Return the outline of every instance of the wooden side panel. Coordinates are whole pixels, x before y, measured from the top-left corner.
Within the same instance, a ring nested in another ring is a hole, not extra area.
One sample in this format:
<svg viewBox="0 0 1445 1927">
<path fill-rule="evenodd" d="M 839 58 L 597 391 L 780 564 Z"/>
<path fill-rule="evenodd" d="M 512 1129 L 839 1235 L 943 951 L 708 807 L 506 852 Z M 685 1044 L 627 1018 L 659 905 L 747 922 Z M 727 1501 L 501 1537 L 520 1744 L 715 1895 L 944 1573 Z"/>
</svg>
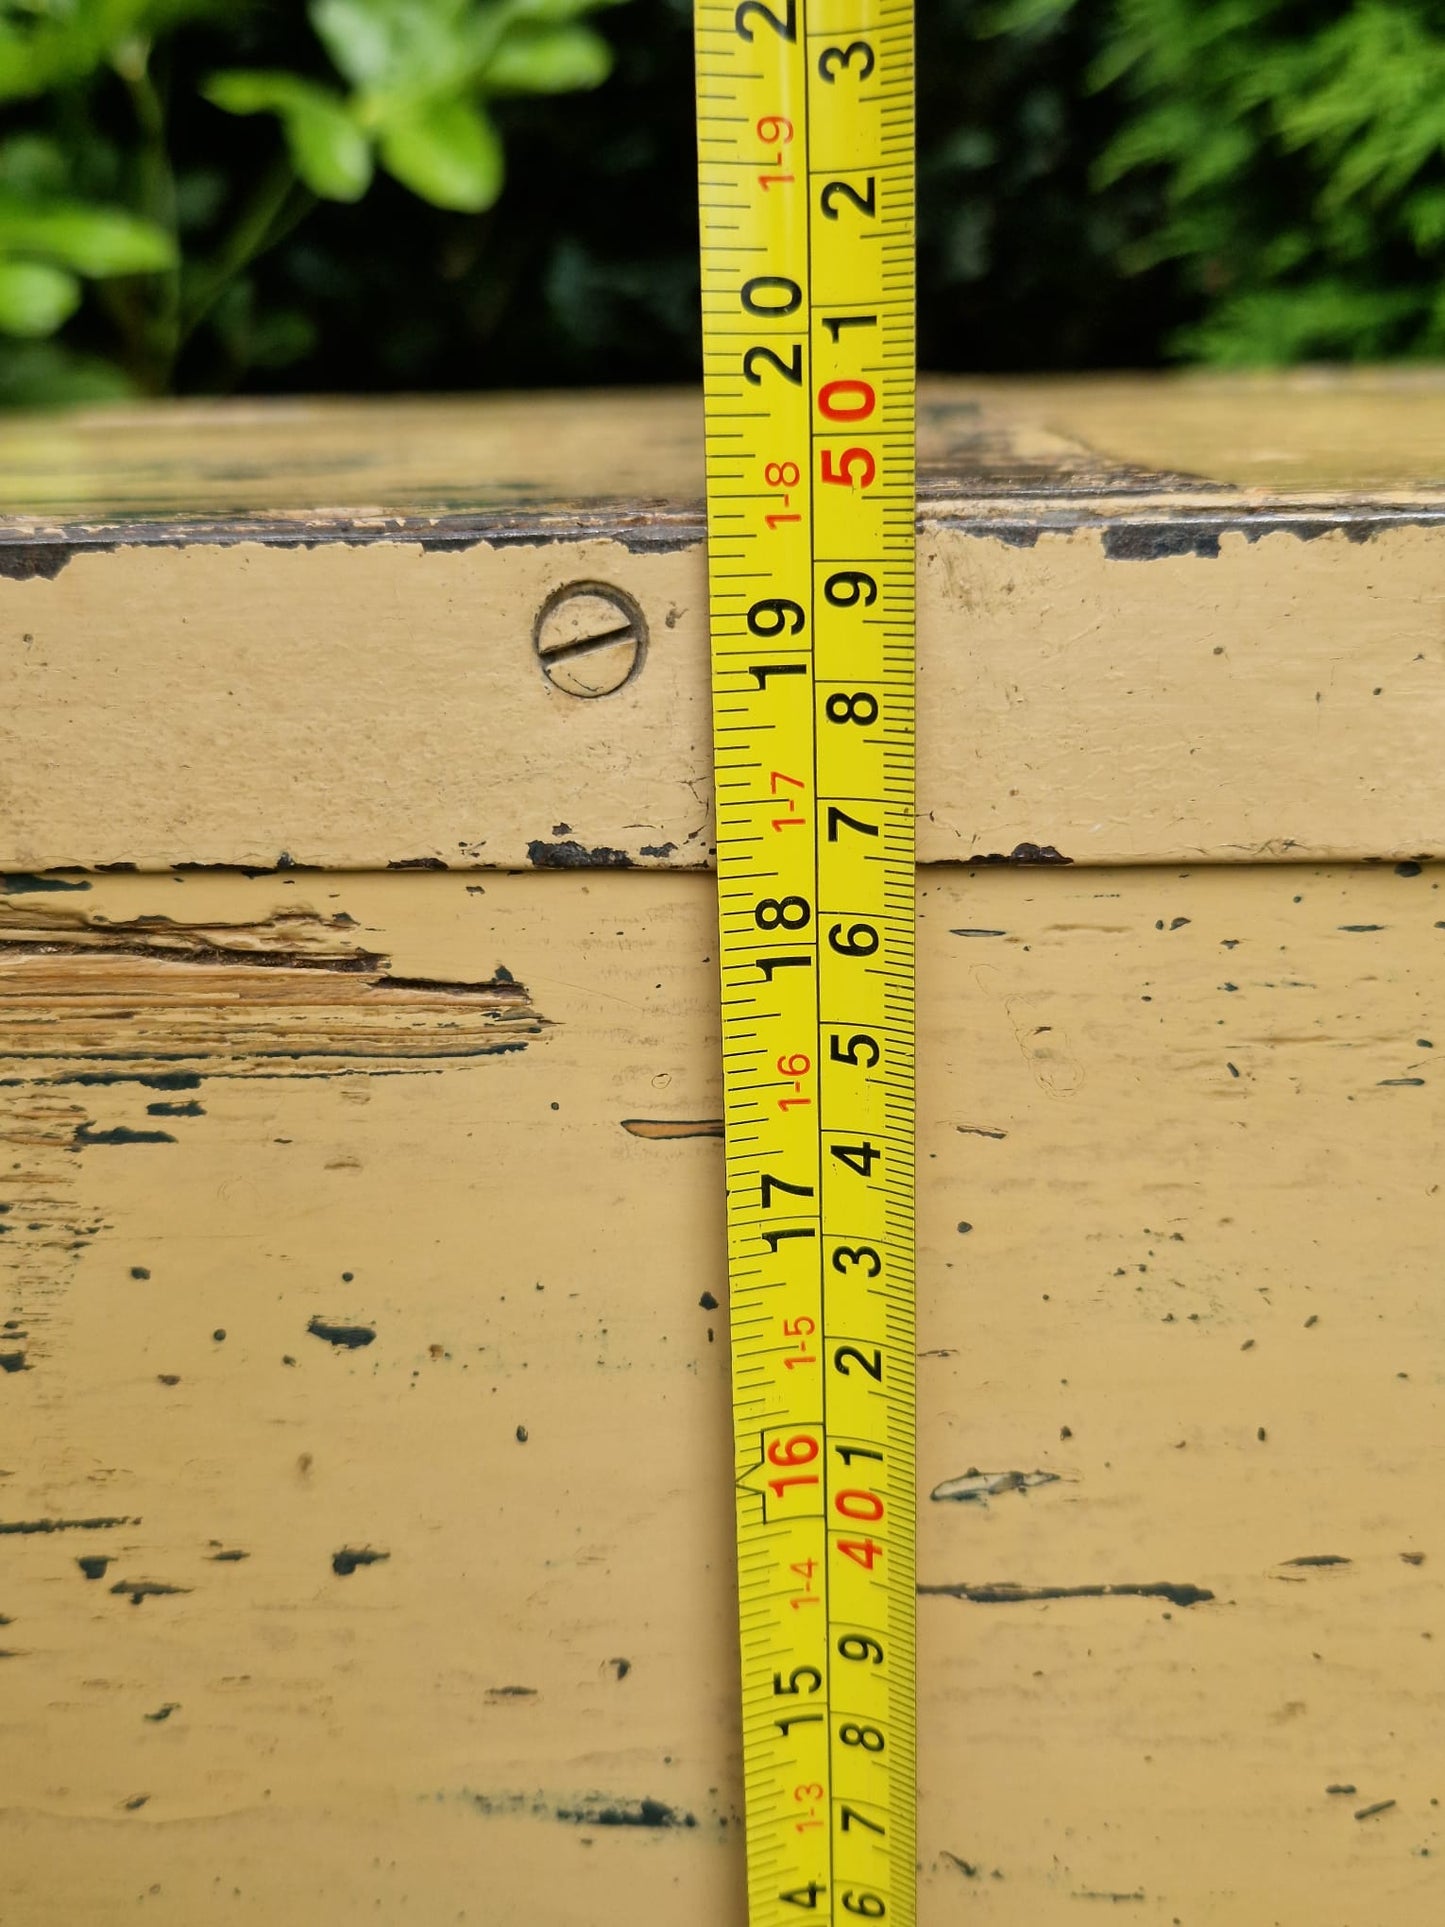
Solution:
<svg viewBox="0 0 1445 1927">
<path fill-rule="evenodd" d="M 177 863 L 343 867 L 705 867 L 712 845 L 705 579 L 702 548 L 539 534 L 513 546 L 470 538 L 437 552 L 412 539 L 130 546 L 53 557 L 54 573 L 0 581 L 0 868 Z M 1065 502 L 1029 500 L 924 521 L 919 551 L 919 856 L 925 864 L 1043 852 L 1079 863 L 1421 856 L 1445 850 L 1445 789 L 1438 748 L 1445 722 L 1445 527 L 1178 518 L 1171 509 L 1110 523 Z M 630 679 L 601 697 L 578 697 L 546 676 L 533 643 L 549 600 L 577 583 L 602 583 L 633 599 L 647 633 Z"/>
<path fill-rule="evenodd" d="M 106 878 L 6 898 L 0 942 L 0 1911 L 8 1927 L 111 1927 L 117 1918 L 333 1927 L 363 1917 L 598 1927 L 686 1917 L 708 1927 L 741 1921 L 712 890 L 703 877 L 326 876 Z M 1432 1927 L 1439 1914 L 1442 1574 L 1437 1487 L 1445 1370 L 1438 1304 L 1442 886 L 1434 869 L 939 871 L 921 883 L 920 1624 L 923 1920 L 1054 1927 L 1104 1906 L 1158 1927 L 1321 1920 Z"/>
<path fill-rule="evenodd" d="M 1445 786 L 1437 747 L 1445 714 L 1445 531 L 1409 526 L 1361 538 L 1344 530 L 1257 533 L 1160 528 L 1130 532 L 1086 527 L 1043 531 L 1026 547 L 989 533 L 940 529 L 920 551 L 919 848 L 925 861 L 976 859 L 1024 844 L 1052 847 L 1075 863 L 1198 861 L 1231 863 L 1323 857 L 1416 857 L 1445 850 Z"/>
</svg>

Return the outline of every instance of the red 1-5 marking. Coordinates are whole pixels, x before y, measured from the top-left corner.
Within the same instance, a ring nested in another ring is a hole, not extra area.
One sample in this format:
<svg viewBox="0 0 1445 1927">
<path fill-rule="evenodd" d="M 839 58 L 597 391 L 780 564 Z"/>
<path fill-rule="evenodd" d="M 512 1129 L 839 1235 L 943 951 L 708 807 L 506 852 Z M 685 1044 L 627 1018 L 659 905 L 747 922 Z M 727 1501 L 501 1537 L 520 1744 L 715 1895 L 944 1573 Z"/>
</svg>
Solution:
<svg viewBox="0 0 1445 1927">
<path fill-rule="evenodd" d="M 816 1328 L 813 1320 L 805 1315 L 793 1320 L 782 1320 L 783 1335 L 798 1340 L 798 1357 L 786 1356 L 783 1361 L 786 1368 L 791 1369 L 799 1365 L 815 1365 L 817 1361 L 816 1355 L 805 1352 L 804 1348 L 807 1338 L 812 1335 Z"/>
</svg>

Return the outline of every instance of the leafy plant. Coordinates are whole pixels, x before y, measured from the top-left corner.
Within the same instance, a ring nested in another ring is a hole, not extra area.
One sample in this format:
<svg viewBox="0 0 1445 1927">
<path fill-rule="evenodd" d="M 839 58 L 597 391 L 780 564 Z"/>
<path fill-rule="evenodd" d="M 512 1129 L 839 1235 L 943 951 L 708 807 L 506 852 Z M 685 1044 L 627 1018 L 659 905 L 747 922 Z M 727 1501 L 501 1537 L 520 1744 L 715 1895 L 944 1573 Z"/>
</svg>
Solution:
<svg viewBox="0 0 1445 1927">
<path fill-rule="evenodd" d="M 1113 0 L 1091 76 L 1094 87 L 1116 91 L 1131 111 L 1093 169 L 1095 187 L 1106 191 L 1127 178 L 1154 181 L 1162 195 L 1158 224 L 1120 252 L 1126 271 L 1170 265 L 1196 314 L 1171 333 L 1174 352 L 1224 363 L 1282 363 L 1309 357 L 1355 359 L 1441 354 L 1445 349 L 1445 11 L 1436 0 L 1342 0 L 1306 6 L 1299 0 Z M 1004 17 L 1011 28 L 1074 14 L 1081 0 L 1019 0 Z"/>
<path fill-rule="evenodd" d="M 217 106 L 234 113 L 274 112 L 281 119 L 295 172 L 315 195 L 341 201 L 358 200 L 370 184 L 376 159 L 402 185 L 436 206 L 475 213 L 494 204 L 503 183 L 503 143 L 484 105 L 489 96 L 522 93 L 552 94 L 596 86 L 608 75 L 612 59 L 606 42 L 577 18 L 610 0 L 312 0 L 308 15 L 335 66 L 351 87 L 346 95 L 291 73 L 241 70 L 213 75 L 204 91 Z"/>
<path fill-rule="evenodd" d="M 42 179 L 56 157 L 51 149 L 14 140 L 0 148 L 0 232 L 0 330 L 23 338 L 51 335 L 79 306 L 82 295 L 81 277 L 99 278 L 157 272 L 174 266 L 175 243 L 161 228 L 121 210 L 30 190 L 38 174 Z"/>
<path fill-rule="evenodd" d="M 62 143 L 41 133 L 17 133 L 0 143 L 0 332 L 36 345 L 55 333 L 81 305 L 84 281 L 160 273 L 176 267 L 176 240 L 161 225 L 129 210 L 76 193 Z M 82 84 L 109 61 L 116 75 L 135 79 L 135 50 L 144 35 L 183 16 L 184 7 L 150 0 L 52 0 L 0 0 L 0 102 L 32 99 L 54 89 Z M 65 393 L 105 393 L 116 385 L 101 365 L 88 369 L 37 346 L 0 374 L 0 398 L 18 386 L 23 395 L 27 370 L 42 372 L 42 386 Z"/>
<path fill-rule="evenodd" d="M 355 203 L 371 189 L 377 167 L 433 208 L 476 214 L 493 206 L 504 185 L 504 143 L 489 108 L 493 99 L 595 88 L 611 70 L 610 47 L 582 18 L 613 0 L 312 0 L 304 11 L 311 35 L 289 41 L 260 5 L 223 12 L 221 0 L 0 0 L 0 101 L 36 103 L 31 126 L 0 144 L 0 332 L 32 344 L 0 361 L 0 399 L 60 398 L 126 386 L 166 392 L 205 330 L 221 373 L 283 363 L 309 351 L 314 337 L 303 308 L 259 309 L 251 268 L 295 230 L 319 201 Z M 274 115 L 283 137 L 267 165 L 239 168 L 232 177 L 187 155 L 196 123 L 215 107 L 234 116 Z M 117 340 L 112 369 L 46 341 L 77 313 L 86 279 L 109 284 L 98 292 Z M 219 41 L 233 52 L 269 37 L 293 57 L 287 66 L 206 68 L 196 56 Z"/>
<path fill-rule="evenodd" d="M 631 0 L 597 33 L 588 0 L 0 0 L 0 404 L 130 392 L 453 387 L 695 379 L 699 365 L 691 0 Z M 1236 363 L 1445 353 L 1445 0 L 931 0 L 918 8 L 919 347 L 929 368 L 994 369 L 1151 364 L 1167 354 Z"/>
</svg>

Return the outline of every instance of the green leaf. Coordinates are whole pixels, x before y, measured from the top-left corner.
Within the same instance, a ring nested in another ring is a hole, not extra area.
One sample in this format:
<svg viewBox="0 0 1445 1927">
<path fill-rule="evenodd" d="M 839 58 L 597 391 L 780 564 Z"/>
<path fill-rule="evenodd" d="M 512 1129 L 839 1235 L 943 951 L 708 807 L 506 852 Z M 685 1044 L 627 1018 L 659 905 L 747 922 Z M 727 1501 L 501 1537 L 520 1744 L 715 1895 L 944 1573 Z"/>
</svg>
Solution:
<svg viewBox="0 0 1445 1927">
<path fill-rule="evenodd" d="M 499 195 L 503 178 L 503 149 L 493 124 L 479 108 L 462 99 L 435 101 L 395 114 L 383 128 L 380 144 L 382 163 L 397 180 L 434 206 L 475 213 L 492 205 Z"/>
<path fill-rule="evenodd" d="M 172 266 L 176 257 L 175 245 L 164 229 L 123 211 L 79 202 L 57 201 L 34 202 L 0 190 L 0 251 L 7 255 L 36 256 L 62 264 L 68 269 L 92 277 L 153 273 Z"/>
<path fill-rule="evenodd" d="M 606 79 L 612 68 L 612 51 L 606 42 L 592 30 L 583 26 L 518 23 L 508 33 L 485 69 L 482 83 L 488 91 L 549 94 L 593 88 Z"/>
<path fill-rule="evenodd" d="M 34 199 L 63 193 L 67 184 L 67 165 L 65 152 L 56 138 L 36 133 L 16 133 L 0 143 L 0 188 Z"/>
<path fill-rule="evenodd" d="M 1401 208 L 1402 223 L 1417 248 L 1424 254 L 1436 253 L 1445 241 L 1445 187 L 1436 186 L 1419 191 L 1406 199 Z"/>
<path fill-rule="evenodd" d="M 374 168 L 370 144 L 344 108 L 317 90 L 316 97 L 297 102 L 282 118 L 292 156 L 301 180 L 321 198 L 344 202 L 358 201 L 370 185 Z"/>
<path fill-rule="evenodd" d="M 1225 366 L 1283 366 L 1299 360 L 1325 358 L 1369 362 L 1408 349 L 1408 327 L 1422 316 L 1428 302 L 1424 290 L 1364 288 L 1334 277 L 1323 277 L 1301 285 L 1263 290 L 1218 303 L 1204 320 L 1174 334 L 1174 349 Z"/>
<path fill-rule="evenodd" d="M 308 10 L 311 23 L 337 69 L 357 87 L 378 86 L 385 81 L 397 53 L 394 23 L 373 0 L 315 0 Z"/>
<path fill-rule="evenodd" d="M 78 355 L 58 342 L 33 340 L 9 344 L 0 359 L 0 408 L 40 408 L 83 405 L 126 398 L 134 393 L 134 385 L 119 368 L 98 358 Z"/>
<path fill-rule="evenodd" d="M 291 74 L 254 70 L 235 70 L 211 75 L 201 91 L 221 110 L 238 115 L 272 112 L 280 118 L 292 160 L 302 181 L 321 198 L 346 202 L 358 201 L 371 182 L 373 167 L 370 144 L 343 101 L 330 91 Z"/>
<path fill-rule="evenodd" d="M 23 337 L 40 338 L 51 334 L 74 312 L 81 299 L 81 285 L 75 276 L 46 263 L 0 259 L 0 331 Z"/>
<path fill-rule="evenodd" d="M 314 0 L 309 17 L 336 65 L 369 100 L 382 95 L 391 103 L 405 97 L 411 104 L 465 91 L 476 67 L 475 49 L 481 43 L 489 54 L 516 0 L 478 5 L 476 0 Z M 387 115 L 377 112 L 377 125 Z"/>
<path fill-rule="evenodd" d="M 38 4 L 0 7 L 0 99 L 37 97 L 54 89 L 78 83 L 105 66 L 135 58 L 138 47 L 143 61 L 145 44 L 186 19 L 218 11 L 218 0 L 73 0 L 70 5 Z"/>
<path fill-rule="evenodd" d="M 7 23 L 0 27 L 0 99 L 20 99 L 38 96 L 55 87 L 80 80 L 102 63 L 105 51 L 93 35 L 68 24 L 41 22 L 25 32 Z"/>
</svg>

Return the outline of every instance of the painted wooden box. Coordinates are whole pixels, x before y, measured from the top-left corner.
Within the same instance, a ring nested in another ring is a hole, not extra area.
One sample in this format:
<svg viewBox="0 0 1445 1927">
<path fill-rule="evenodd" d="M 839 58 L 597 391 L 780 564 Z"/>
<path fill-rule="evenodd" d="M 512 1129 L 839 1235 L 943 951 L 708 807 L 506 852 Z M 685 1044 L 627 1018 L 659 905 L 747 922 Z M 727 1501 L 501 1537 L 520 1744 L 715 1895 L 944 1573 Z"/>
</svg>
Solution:
<svg viewBox="0 0 1445 1927">
<path fill-rule="evenodd" d="M 190 407 L 5 424 L 0 438 L 0 1919 L 9 1927 L 466 1921 L 496 1927 L 742 1926 L 700 441 L 693 396 Z M 1103 1914 L 1156 1927 L 1427 1927 L 1445 1916 L 1440 1073 L 1445 905 L 1445 380 L 1428 374 L 1331 380 L 936 385 L 925 392 L 920 499 L 920 1417 L 921 1919 L 1069 1927 Z"/>
</svg>

